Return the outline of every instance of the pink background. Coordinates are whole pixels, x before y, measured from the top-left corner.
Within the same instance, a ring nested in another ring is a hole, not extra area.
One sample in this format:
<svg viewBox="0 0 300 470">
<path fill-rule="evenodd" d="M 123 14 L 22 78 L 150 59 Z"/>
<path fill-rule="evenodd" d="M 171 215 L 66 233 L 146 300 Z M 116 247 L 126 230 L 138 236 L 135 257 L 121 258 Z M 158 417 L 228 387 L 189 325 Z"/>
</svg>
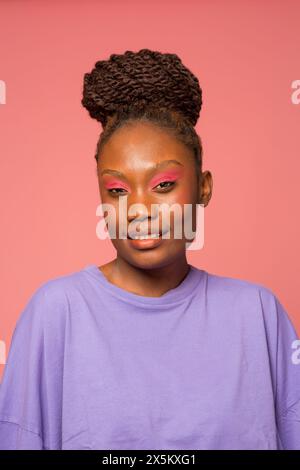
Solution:
<svg viewBox="0 0 300 470">
<path fill-rule="evenodd" d="M 6 343 L 7 353 L 15 324 L 28 299 L 43 281 L 80 269 L 89 263 L 104 264 L 116 255 L 110 240 L 100 241 L 96 236 L 96 206 L 100 203 L 93 155 L 101 127 L 80 104 L 83 74 L 92 69 L 96 61 L 130 49 L 136 51 L 144 47 L 178 54 L 184 63 L 198 76 L 203 92 L 203 107 L 197 128 L 204 145 L 204 170 L 209 169 L 214 177 L 213 197 L 205 211 L 205 240 L 203 250 L 188 253 L 188 261 L 213 273 L 248 280 L 268 286 L 280 299 L 300 333 L 299 256 L 300 106 L 292 102 L 292 82 L 300 79 L 300 1 L 263 1 L 134 1 L 2 1 L 0 5 L 0 80 L 5 81 L 7 89 L 6 104 L 0 105 L 1 204 L 0 323 L 0 339 Z"/>
</svg>

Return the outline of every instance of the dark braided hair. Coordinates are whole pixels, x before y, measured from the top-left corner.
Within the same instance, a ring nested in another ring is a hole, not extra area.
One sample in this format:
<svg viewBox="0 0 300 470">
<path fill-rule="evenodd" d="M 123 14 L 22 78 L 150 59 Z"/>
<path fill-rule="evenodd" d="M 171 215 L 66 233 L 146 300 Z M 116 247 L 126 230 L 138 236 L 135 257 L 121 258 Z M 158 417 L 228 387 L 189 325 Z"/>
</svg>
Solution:
<svg viewBox="0 0 300 470">
<path fill-rule="evenodd" d="M 189 69 L 184 66 L 177 54 L 163 53 L 146 49 L 142 49 L 137 52 L 127 50 L 124 54 L 111 54 L 108 60 L 97 61 L 92 71 L 84 74 L 84 82 L 82 104 L 88 111 L 90 116 L 102 124 L 103 130 L 98 140 L 95 157 L 97 162 L 103 145 L 116 129 L 127 123 L 139 120 L 146 120 L 166 129 L 174 135 L 192 151 L 196 160 L 197 176 L 202 170 L 202 145 L 201 140 L 194 128 L 197 122 L 202 104 L 202 92 L 198 80 Z"/>
</svg>

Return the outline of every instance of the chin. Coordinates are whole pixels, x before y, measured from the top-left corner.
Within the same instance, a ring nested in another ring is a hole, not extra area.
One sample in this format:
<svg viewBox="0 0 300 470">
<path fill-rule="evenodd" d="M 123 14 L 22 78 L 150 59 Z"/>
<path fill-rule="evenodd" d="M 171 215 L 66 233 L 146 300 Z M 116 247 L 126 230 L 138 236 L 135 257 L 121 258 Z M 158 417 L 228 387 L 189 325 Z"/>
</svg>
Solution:
<svg viewBox="0 0 300 470">
<path fill-rule="evenodd" d="M 142 250 L 121 250 L 117 253 L 128 263 L 140 269 L 159 269 L 167 266 L 176 260 L 184 255 L 184 250 L 178 250 L 174 251 L 170 248 L 161 250 L 160 251 L 158 246 L 156 249 Z"/>
</svg>

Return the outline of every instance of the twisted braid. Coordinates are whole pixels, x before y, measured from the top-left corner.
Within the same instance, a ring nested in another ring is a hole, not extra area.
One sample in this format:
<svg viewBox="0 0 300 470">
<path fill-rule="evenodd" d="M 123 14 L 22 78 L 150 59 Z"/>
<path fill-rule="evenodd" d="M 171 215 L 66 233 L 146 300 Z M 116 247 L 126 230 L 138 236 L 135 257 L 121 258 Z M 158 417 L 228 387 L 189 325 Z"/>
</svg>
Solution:
<svg viewBox="0 0 300 470">
<path fill-rule="evenodd" d="M 90 116 L 100 122 L 104 130 L 101 134 L 98 142 L 95 157 L 97 162 L 102 146 L 114 131 L 128 121 L 141 120 L 147 120 L 167 129 L 171 132 L 192 150 L 198 163 L 197 171 L 201 170 L 202 160 L 202 146 L 201 141 L 194 128 L 198 120 L 202 104 L 202 92 L 197 77 L 182 64 L 181 60 L 176 54 L 164 53 L 147 49 L 142 49 L 137 52 L 127 50 L 124 54 L 111 54 L 108 60 L 97 61 L 92 71 L 84 74 L 83 96 L 81 103 L 88 111 Z"/>
</svg>

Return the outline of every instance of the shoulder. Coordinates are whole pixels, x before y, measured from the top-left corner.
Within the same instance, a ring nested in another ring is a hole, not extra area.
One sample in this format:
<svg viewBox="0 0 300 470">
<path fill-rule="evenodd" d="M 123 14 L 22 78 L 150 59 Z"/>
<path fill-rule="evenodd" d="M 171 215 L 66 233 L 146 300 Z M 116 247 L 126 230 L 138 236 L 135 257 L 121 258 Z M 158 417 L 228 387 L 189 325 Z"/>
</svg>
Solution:
<svg viewBox="0 0 300 470">
<path fill-rule="evenodd" d="M 48 279 L 40 284 L 29 297 L 17 321 L 17 328 L 26 324 L 34 324 L 42 326 L 46 323 L 51 324 L 64 321 L 69 311 L 70 305 L 70 301 L 74 296 L 78 290 L 82 279 L 81 276 L 81 271 L 75 271 L 67 274 Z"/>
<path fill-rule="evenodd" d="M 45 302 L 51 302 L 51 304 L 62 304 L 66 303 L 67 298 L 73 295 L 79 289 L 82 282 L 82 271 L 77 271 L 71 272 L 64 275 L 60 275 L 56 277 L 48 279 L 48 280 L 40 284 L 34 293 L 32 297 L 40 299 L 44 299 Z"/>
<path fill-rule="evenodd" d="M 280 316 L 286 316 L 287 314 L 277 295 L 272 288 L 264 284 L 249 280 L 216 274 L 207 272 L 207 287 L 208 295 L 216 300 L 225 307 L 238 310 L 242 314 L 258 314 L 264 318 L 269 323 L 277 323 Z"/>
<path fill-rule="evenodd" d="M 207 272 L 207 278 L 208 288 L 212 289 L 215 293 L 219 293 L 223 295 L 234 296 L 261 296 L 265 299 L 272 299 L 275 295 L 271 288 L 266 285 L 242 278 L 238 278 Z"/>
</svg>

